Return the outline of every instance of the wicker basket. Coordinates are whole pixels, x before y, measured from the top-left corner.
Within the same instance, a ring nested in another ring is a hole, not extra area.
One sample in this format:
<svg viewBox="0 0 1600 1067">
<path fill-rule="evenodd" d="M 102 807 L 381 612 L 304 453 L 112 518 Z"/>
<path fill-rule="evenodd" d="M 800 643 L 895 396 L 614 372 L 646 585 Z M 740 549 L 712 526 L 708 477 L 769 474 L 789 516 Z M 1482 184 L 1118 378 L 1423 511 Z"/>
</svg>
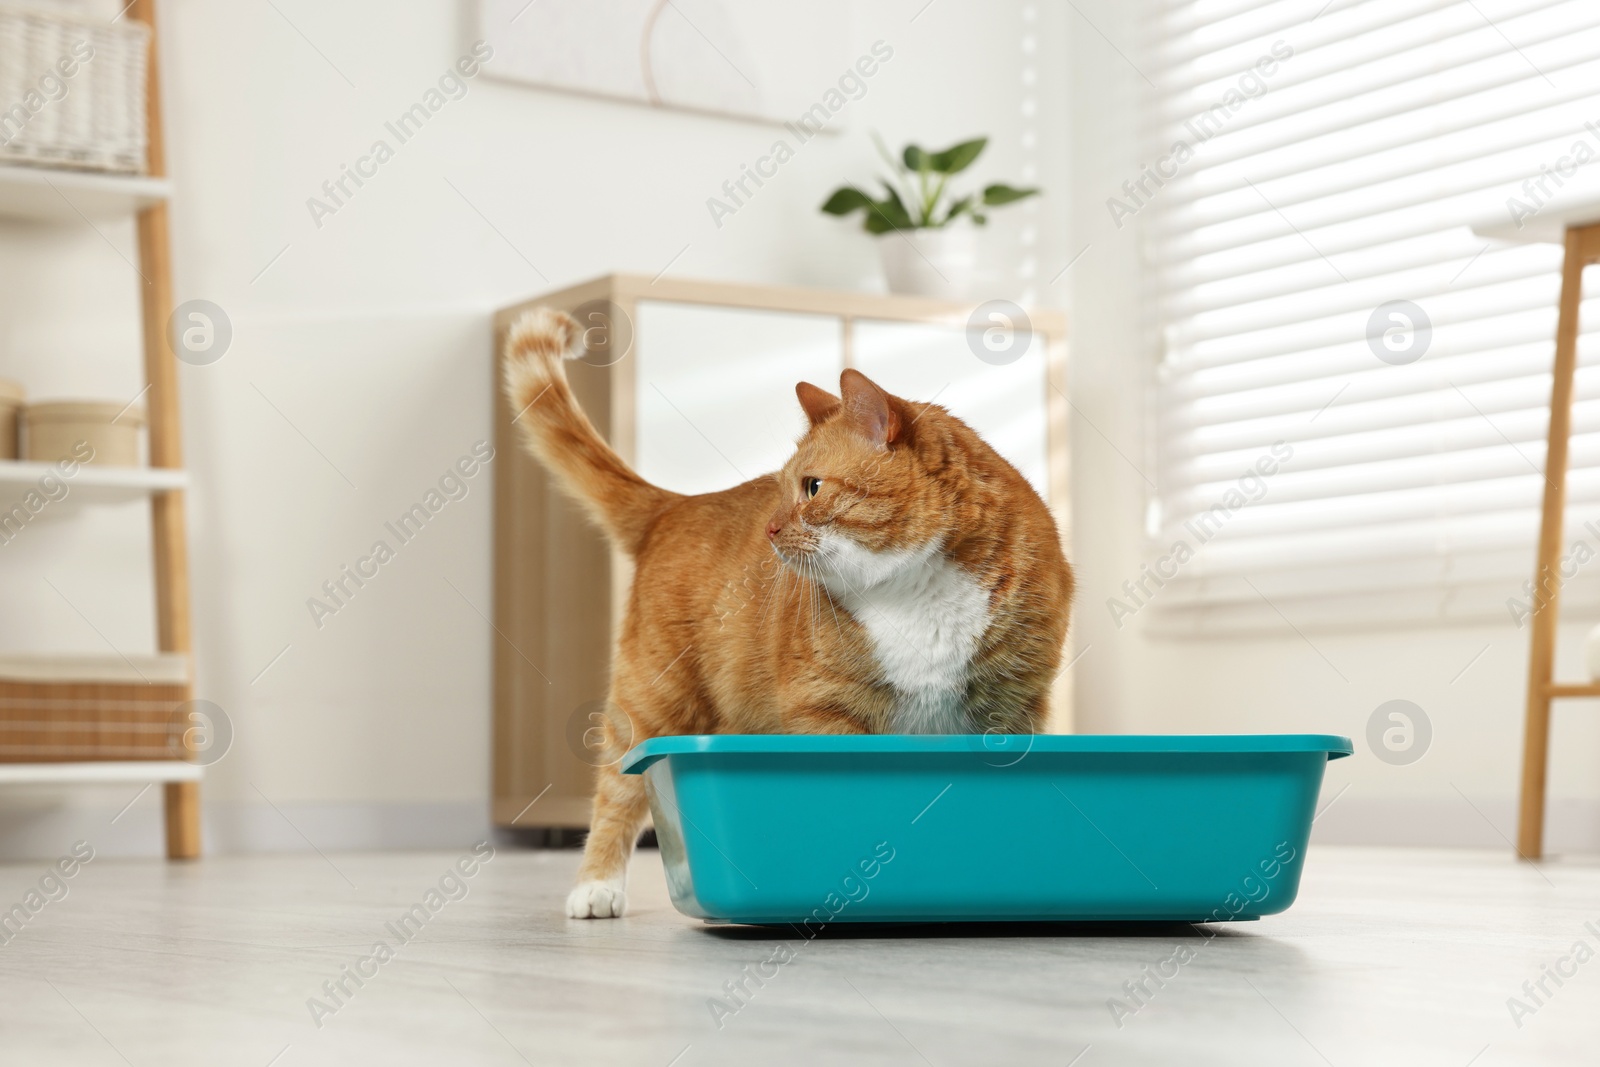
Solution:
<svg viewBox="0 0 1600 1067">
<path fill-rule="evenodd" d="M 184 735 L 190 723 L 179 710 L 190 697 L 187 658 L 162 654 L 128 661 L 98 657 L 0 658 L 0 763 L 102 760 L 168 760 L 189 758 Z"/>
<path fill-rule="evenodd" d="M 150 32 L 145 24 L 131 20 L 115 23 L 51 11 L 0 6 L 0 162 L 141 174 L 145 170 L 147 141 L 145 88 Z M 63 74 L 62 65 L 76 70 L 69 78 Z"/>
</svg>

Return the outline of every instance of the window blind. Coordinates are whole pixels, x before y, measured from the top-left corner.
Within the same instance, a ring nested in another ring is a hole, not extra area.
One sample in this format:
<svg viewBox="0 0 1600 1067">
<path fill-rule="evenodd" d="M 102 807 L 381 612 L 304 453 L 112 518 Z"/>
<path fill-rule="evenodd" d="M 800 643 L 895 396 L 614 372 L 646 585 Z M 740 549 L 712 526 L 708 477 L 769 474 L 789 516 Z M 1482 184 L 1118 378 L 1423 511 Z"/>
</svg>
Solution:
<svg viewBox="0 0 1600 1067">
<path fill-rule="evenodd" d="M 1499 618 L 1514 626 L 1526 621 L 1540 508 L 1561 253 L 1557 244 L 1485 239 L 1473 231 L 1493 222 L 1529 233 L 1556 203 L 1600 193 L 1600 4 L 1583 0 L 1299 0 L 1160 4 L 1148 70 L 1154 83 L 1149 165 L 1106 204 L 1116 222 L 1141 212 L 1161 345 L 1155 443 L 1159 490 L 1148 517 L 1149 563 L 1121 590 L 1119 619 L 1154 605 L 1153 624 L 1164 630 L 1204 632 Z M 1580 321 L 1567 532 L 1565 607 L 1600 608 L 1600 341 L 1587 288 Z"/>
</svg>

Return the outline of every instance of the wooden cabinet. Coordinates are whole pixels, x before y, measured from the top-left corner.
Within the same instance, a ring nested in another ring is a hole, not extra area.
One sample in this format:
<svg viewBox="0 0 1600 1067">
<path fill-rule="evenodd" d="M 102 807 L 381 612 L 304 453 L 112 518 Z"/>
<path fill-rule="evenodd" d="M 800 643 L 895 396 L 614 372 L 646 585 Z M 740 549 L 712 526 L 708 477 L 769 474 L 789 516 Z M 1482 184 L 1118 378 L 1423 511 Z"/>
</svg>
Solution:
<svg viewBox="0 0 1600 1067">
<path fill-rule="evenodd" d="M 835 392 L 840 371 L 855 366 L 896 395 L 939 403 L 967 421 L 1029 478 L 1051 506 L 1069 545 L 1065 320 L 1058 311 L 1029 311 L 1023 332 L 994 333 L 1016 323 L 982 308 L 914 298 L 613 275 L 502 309 L 495 318 L 496 383 L 504 331 L 528 307 L 551 306 L 573 313 L 585 330 L 588 354 L 567 366 L 574 390 L 598 429 L 646 479 L 681 493 L 715 492 L 779 467 L 806 426 L 793 389 L 803 379 Z M 629 561 L 613 557 L 604 541 L 521 448 L 498 388 L 495 399 L 495 597 L 493 817 L 498 826 L 524 828 L 586 827 L 593 771 L 583 739 L 606 692 L 613 629 L 627 588 Z M 1063 677 L 1054 694 L 1052 724 L 1057 731 L 1071 730 L 1070 683 Z M 979 358 L 987 338 L 1018 346 L 1002 357 Z"/>
</svg>

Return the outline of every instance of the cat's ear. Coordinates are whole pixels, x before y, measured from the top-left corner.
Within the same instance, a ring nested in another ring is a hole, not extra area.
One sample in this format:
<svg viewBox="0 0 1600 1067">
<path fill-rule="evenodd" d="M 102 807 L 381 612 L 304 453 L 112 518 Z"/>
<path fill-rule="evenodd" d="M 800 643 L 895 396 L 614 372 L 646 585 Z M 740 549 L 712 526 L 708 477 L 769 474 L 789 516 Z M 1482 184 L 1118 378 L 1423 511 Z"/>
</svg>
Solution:
<svg viewBox="0 0 1600 1067">
<path fill-rule="evenodd" d="M 811 426 L 815 427 L 839 410 L 840 404 L 839 398 L 807 382 L 799 382 L 795 388 L 799 401 L 807 416 Z"/>
<path fill-rule="evenodd" d="M 886 446 L 894 443 L 902 437 L 903 422 L 900 415 L 898 402 L 859 371 L 848 369 L 841 374 L 840 383 L 842 402 L 848 420 L 856 430 L 876 445 Z"/>
</svg>

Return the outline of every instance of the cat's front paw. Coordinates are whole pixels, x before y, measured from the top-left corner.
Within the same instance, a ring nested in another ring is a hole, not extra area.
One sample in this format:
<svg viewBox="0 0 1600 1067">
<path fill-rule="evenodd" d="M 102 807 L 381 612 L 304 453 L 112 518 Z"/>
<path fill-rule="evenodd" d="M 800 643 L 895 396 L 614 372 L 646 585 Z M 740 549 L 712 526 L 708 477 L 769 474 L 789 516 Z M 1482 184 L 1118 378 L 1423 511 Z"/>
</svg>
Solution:
<svg viewBox="0 0 1600 1067">
<path fill-rule="evenodd" d="M 580 919 L 622 917 L 626 908 L 626 897 L 623 880 L 619 879 L 581 881 L 569 894 L 566 904 L 566 912 L 569 918 Z"/>
</svg>

